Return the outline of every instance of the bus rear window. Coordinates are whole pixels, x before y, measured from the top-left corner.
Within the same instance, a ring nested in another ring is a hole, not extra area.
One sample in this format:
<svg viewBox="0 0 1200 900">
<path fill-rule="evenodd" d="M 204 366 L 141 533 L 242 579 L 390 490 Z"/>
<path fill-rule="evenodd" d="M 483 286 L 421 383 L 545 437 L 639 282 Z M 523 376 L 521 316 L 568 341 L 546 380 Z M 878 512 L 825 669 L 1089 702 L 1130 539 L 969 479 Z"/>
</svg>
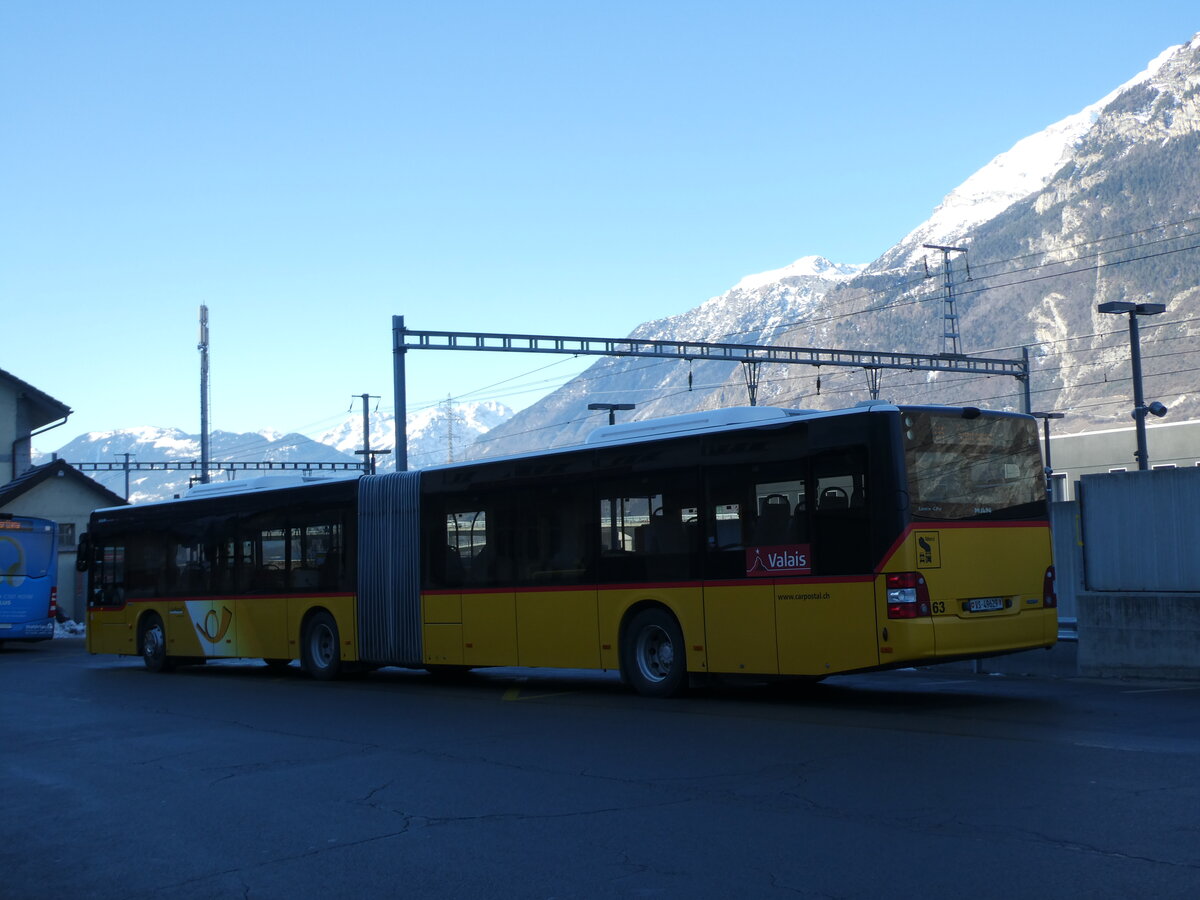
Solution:
<svg viewBox="0 0 1200 900">
<path fill-rule="evenodd" d="M 911 410 L 902 414 L 903 437 L 910 499 L 910 512 L 914 518 L 949 520 L 976 519 L 1019 519 L 1045 516 L 1045 486 L 1036 423 L 1033 419 L 982 415 L 968 419 L 960 415 Z"/>
<path fill-rule="evenodd" d="M 12 530 L 0 531 L 0 575 L 8 577 L 45 577 L 52 565 L 53 544 L 53 532 L 47 531 Z"/>
</svg>

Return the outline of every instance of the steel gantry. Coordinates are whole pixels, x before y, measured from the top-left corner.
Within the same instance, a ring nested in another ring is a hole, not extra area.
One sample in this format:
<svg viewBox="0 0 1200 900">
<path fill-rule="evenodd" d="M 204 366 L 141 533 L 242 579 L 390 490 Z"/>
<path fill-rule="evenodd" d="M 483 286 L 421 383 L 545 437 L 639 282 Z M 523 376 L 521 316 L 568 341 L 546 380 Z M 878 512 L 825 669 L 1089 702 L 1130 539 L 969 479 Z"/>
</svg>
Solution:
<svg viewBox="0 0 1200 900">
<path fill-rule="evenodd" d="M 715 342 L 472 332 L 421 330 L 407 329 L 403 316 L 393 316 L 393 362 L 396 405 L 396 470 L 407 470 L 405 354 L 410 350 L 442 350 L 492 352 L 538 353 L 581 356 L 640 357 L 694 361 L 725 361 L 743 364 L 752 406 L 756 400 L 757 366 L 765 364 L 856 367 L 866 370 L 872 395 L 878 396 L 880 371 L 887 369 L 1012 376 L 1023 383 L 1025 412 L 1031 410 L 1028 349 L 1017 359 L 814 348 Z"/>
</svg>

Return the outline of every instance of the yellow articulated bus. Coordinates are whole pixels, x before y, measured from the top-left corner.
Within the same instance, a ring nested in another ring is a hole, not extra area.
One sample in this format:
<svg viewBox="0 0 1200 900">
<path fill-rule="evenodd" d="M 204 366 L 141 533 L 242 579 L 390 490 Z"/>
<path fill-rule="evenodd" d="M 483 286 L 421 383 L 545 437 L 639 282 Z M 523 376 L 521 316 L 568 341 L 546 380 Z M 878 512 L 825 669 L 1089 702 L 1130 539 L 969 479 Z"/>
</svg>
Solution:
<svg viewBox="0 0 1200 900">
<path fill-rule="evenodd" d="M 749 407 L 603 427 L 577 448 L 347 480 L 268 479 L 199 487 L 180 500 L 96 511 L 80 550 L 80 568 L 89 571 L 88 647 L 91 652 L 137 655 L 155 672 L 212 658 L 251 657 L 282 667 L 297 659 L 312 677 L 329 680 L 350 669 L 402 666 L 448 672 L 495 665 L 616 670 L 638 691 L 651 696 L 676 696 L 698 676 L 726 674 L 807 678 L 983 657 L 1055 644 L 1057 615 L 1042 463 L 1035 420 L 1027 416 L 954 407 L 912 407 L 877 404 L 828 412 Z"/>
</svg>

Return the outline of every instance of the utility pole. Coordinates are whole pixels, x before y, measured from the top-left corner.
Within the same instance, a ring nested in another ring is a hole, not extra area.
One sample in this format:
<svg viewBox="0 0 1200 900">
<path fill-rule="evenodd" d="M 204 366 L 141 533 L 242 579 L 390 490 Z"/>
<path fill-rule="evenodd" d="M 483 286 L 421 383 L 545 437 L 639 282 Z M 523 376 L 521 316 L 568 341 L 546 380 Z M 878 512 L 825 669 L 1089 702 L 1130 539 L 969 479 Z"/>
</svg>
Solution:
<svg viewBox="0 0 1200 900">
<path fill-rule="evenodd" d="M 128 501 L 130 493 L 130 469 L 131 471 L 130 460 L 136 454 L 125 452 L 114 455 L 118 457 L 124 457 L 123 463 L 124 479 L 124 499 Z"/>
<path fill-rule="evenodd" d="M 393 315 L 392 320 L 393 344 L 393 385 L 395 401 L 395 421 L 396 449 L 395 468 L 397 472 L 408 471 L 407 445 L 406 373 L 405 368 L 406 349 L 404 339 L 405 332 L 404 317 Z"/>
<path fill-rule="evenodd" d="M 364 455 L 364 470 L 366 474 L 374 475 L 376 471 L 375 456 L 389 454 L 391 450 L 371 450 L 370 445 L 370 422 L 369 399 L 379 399 L 379 397 L 365 393 L 358 396 L 362 399 L 363 421 L 363 450 L 355 451 L 356 455 Z"/>
<path fill-rule="evenodd" d="M 200 328 L 198 349 L 201 355 L 200 386 L 201 428 L 201 464 L 200 483 L 205 484 L 209 482 L 208 470 L 210 461 L 209 426 L 209 351 L 208 310 L 206 305 L 200 305 Z M 128 483 L 125 490 L 128 496 Z"/>
<path fill-rule="evenodd" d="M 963 247 L 923 244 L 924 248 L 941 251 L 943 255 L 944 317 L 944 330 L 942 348 L 942 356 L 962 356 L 960 338 L 951 277 L 950 254 L 954 252 L 966 254 L 968 249 Z"/>
</svg>

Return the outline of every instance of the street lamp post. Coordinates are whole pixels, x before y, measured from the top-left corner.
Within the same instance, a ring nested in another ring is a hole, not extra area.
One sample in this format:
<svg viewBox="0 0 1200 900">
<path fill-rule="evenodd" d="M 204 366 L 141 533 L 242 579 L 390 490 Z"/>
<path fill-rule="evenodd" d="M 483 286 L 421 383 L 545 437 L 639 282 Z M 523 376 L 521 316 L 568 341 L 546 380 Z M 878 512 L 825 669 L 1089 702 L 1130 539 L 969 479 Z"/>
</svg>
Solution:
<svg viewBox="0 0 1200 900">
<path fill-rule="evenodd" d="M 1149 470 L 1149 464 L 1145 420 L 1148 412 L 1160 417 L 1166 414 L 1167 409 L 1163 404 L 1155 402 L 1147 406 L 1144 401 L 1142 379 L 1138 317 L 1144 315 L 1156 315 L 1165 312 L 1165 304 L 1155 303 L 1143 303 L 1137 304 L 1125 301 L 1111 301 L 1097 305 L 1098 312 L 1112 314 L 1128 313 L 1134 401 L 1133 417 L 1135 421 L 1137 448 L 1135 455 L 1139 470 Z"/>
<path fill-rule="evenodd" d="M 1053 500 L 1053 470 L 1051 456 L 1050 433 L 1050 420 L 1055 419 L 1061 419 L 1065 417 L 1065 413 L 1057 412 L 1031 412 L 1032 417 L 1043 419 L 1046 486 L 1048 500 Z"/>
<path fill-rule="evenodd" d="M 607 410 L 609 414 L 609 425 L 615 425 L 615 411 L 620 410 L 631 410 L 635 408 L 635 404 L 629 403 L 605 403 L 598 402 L 594 403 L 589 403 L 587 407 L 590 410 Z"/>
</svg>

